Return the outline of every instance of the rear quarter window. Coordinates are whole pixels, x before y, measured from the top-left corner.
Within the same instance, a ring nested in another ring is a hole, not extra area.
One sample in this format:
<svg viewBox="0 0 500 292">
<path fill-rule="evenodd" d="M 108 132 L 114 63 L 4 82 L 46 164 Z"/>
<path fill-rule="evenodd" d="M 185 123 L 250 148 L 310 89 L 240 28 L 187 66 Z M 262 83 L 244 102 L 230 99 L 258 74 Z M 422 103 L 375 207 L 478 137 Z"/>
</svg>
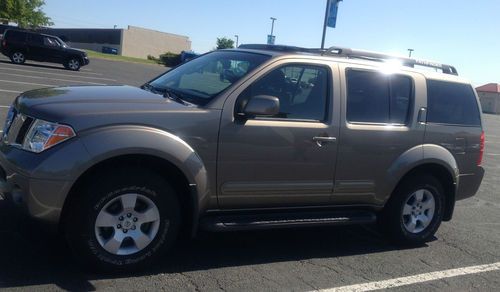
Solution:
<svg viewBox="0 0 500 292">
<path fill-rule="evenodd" d="M 5 32 L 5 39 L 9 41 L 21 42 L 25 41 L 26 35 L 26 33 L 20 31 L 10 30 Z"/>
<path fill-rule="evenodd" d="M 481 124 L 479 108 L 476 99 L 474 92 L 471 86 L 467 84 L 456 83 L 436 80 L 427 80 L 427 89 L 428 105 L 427 122 L 434 123 L 473 126 L 480 126 Z"/>
</svg>

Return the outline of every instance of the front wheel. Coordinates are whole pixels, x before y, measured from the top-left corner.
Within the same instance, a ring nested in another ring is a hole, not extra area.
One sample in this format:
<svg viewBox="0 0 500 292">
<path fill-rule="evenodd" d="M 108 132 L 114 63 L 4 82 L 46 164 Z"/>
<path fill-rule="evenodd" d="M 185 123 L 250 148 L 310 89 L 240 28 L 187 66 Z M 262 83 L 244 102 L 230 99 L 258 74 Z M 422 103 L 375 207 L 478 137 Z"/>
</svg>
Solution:
<svg viewBox="0 0 500 292">
<path fill-rule="evenodd" d="M 106 183 L 93 184 L 84 191 L 73 206 L 66 228 L 69 243 L 78 259 L 87 265 L 106 271 L 128 271 L 142 268 L 150 264 L 168 249 L 176 239 L 180 224 L 179 204 L 174 189 L 160 176 L 147 170 L 127 169 L 98 180 Z"/>
<path fill-rule="evenodd" d="M 73 58 L 69 59 L 65 62 L 64 67 L 70 70 L 74 71 L 78 71 L 80 68 L 81 67 L 80 60 L 79 60 L 76 58 Z"/>
<path fill-rule="evenodd" d="M 10 58 L 13 63 L 18 64 L 23 64 L 26 60 L 26 58 L 23 52 L 17 51 L 13 53 L 12 53 Z"/>
<path fill-rule="evenodd" d="M 430 240 L 433 236 L 441 224 L 444 212 L 444 200 L 445 200 L 443 188 L 440 182 L 432 176 L 424 175 L 412 177 L 404 181 L 395 191 L 381 214 L 381 226 L 396 242 L 406 244 L 421 244 Z"/>
</svg>

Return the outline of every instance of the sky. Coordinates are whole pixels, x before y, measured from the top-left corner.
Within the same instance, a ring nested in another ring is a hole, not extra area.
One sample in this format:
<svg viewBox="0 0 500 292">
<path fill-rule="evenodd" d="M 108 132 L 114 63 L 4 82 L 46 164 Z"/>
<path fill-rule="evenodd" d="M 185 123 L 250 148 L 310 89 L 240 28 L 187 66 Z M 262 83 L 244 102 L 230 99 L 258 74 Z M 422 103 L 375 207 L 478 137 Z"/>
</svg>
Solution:
<svg viewBox="0 0 500 292">
<path fill-rule="evenodd" d="M 340 3 L 336 28 L 327 29 L 326 46 L 340 46 L 403 55 L 408 55 L 408 48 L 414 49 L 412 57 L 454 65 L 461 76 L 470 79 L 476 86 L 492 82 L 500 82 L 500 0 L 477 0 L 473 1 L 457 0 L 345 0 Z M 194 52 L 201 53 L 214 49 L 217 36 L 234 38 L 239 34 L 239 43 L 265 43 L 272 27 L 270 17 L 277 18 L 274 29 L 277 44 L 293 45 L 307 47 L 320 47 L 326 0 L 177 0 L 47 0 L 43 9 L 58 27 L 81 27 L 112 28 L 115 24 L 119 28 L 125 28 L 130 25 L 189 36 Z"/>
</svg>

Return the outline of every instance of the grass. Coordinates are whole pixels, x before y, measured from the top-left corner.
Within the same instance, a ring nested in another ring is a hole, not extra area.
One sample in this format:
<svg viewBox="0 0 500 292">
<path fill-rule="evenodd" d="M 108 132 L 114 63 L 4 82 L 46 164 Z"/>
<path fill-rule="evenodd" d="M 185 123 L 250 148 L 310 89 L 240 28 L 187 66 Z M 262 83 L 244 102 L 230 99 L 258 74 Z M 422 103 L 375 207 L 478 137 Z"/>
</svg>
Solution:
<svg viewBox="0 0 500 292">
<path fill-rule="evenodd" d="M 147 64 L 151 64 L 158 65 L 157 61 L 139 58 L 123 56 L 118 55 L 106 54 L 90 50 L 85 50 L 90 58 L 94 58 L 110 60 L 126 62 L 140 63 Z"/>
</svg>

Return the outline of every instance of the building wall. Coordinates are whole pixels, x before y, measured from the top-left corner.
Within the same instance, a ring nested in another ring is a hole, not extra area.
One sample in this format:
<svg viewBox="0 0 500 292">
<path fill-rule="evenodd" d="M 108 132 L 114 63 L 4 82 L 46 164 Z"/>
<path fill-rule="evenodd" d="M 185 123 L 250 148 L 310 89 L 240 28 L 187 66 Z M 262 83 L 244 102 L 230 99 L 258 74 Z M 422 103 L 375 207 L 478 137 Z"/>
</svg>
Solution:
<svg viewBox="0 0 500 292">
<path fill-rule="evenodd" d="M 500 114 L 500 93 L 484 92 L 478 92 L 483 112 L 488 113 Z"/>
<path fill-rule="evenodd" d="M 168 52 L 179 53 L 184 50 L 191 50 L 191 43 L 189 37 L 156 31 L 133 26 L 129 26 L 128 29 L 122 30 L 121 45 L 121 55 L 140 58 L 145 58 L 149 55 L 157 57 L 161 54 Z"/>
</svg>

